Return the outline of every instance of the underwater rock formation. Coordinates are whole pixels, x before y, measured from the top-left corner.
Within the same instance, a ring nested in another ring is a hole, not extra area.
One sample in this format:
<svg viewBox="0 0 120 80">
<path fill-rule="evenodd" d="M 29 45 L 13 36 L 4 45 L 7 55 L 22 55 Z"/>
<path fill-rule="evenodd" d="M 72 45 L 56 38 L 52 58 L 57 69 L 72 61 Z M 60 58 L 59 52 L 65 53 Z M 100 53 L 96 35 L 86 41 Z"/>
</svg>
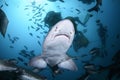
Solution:
<svg viewBox="0 0 120 80">
<path fill-rule="evenodd" d="M 5 36 L 5 35 L 7 28 L 9 22 L 7 17 L 3 10 L 1 8 L 0 11 L 0 31 L 4 38 Z"/>
<path fill-rule="evenodd" d="M 82 47 L 87 47 L 87 46 L 89 43 L 88 39 L 85 37 L 81 31 L 80 31 L 76 33 L 73 43 L 73 47 L 76 52 L 79 50 L 77 49 L 80 49 Z"/>
</svg>

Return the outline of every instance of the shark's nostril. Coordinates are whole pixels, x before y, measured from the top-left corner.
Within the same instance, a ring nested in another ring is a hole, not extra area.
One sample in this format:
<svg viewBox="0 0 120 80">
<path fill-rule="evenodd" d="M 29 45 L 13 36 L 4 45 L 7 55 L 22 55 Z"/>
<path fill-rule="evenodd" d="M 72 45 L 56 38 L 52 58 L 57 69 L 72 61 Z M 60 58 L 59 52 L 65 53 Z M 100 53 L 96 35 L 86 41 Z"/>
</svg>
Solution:
<svg viewBox="0 0 120 80">
<path fill-rule="evenodd" d="M 56 26 L 55 31 L 57 31 L 58 27 L 57 28 Z"/>
</svg>

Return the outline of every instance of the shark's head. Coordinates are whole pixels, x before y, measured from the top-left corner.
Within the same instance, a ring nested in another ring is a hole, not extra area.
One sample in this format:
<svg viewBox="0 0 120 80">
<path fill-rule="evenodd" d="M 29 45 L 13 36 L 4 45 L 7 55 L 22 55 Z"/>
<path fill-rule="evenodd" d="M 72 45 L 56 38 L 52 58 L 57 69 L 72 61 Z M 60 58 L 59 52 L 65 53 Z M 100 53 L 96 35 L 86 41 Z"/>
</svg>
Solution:
<svg viewBox="0 0 120 80">
<path fill-rule="evenodd" d="M 47 36 L 44 42 L 43 48 L 44 46 L 44 48 L 51 47 L 52 44 L 52 47 L 56 49 L 57 48 L 59 48 L 59 50 L 64 50 L 64 52 L 66 52 L 72 43 L 74 36 L 75 32 L 73 23 L 68 19 L 63 19 L 65 20 L 60 21 L 55 25 L 53 27 Z"/>
<path fill-rule="evenodd" d="M 74 36 L 74 31 L 75 33 L 73 24 L 70 20 L 66 19 L 64 20 L 63 20 L 59 22 L 54 26 L 52 31 L 54 31 L 54 33 L 52 34 L 54 34 L 53 38 L 55 39 L 59 37 L 63 37 L 67 39 L 69 40 L 67 41 L 72 41 Z"/>
</svg>

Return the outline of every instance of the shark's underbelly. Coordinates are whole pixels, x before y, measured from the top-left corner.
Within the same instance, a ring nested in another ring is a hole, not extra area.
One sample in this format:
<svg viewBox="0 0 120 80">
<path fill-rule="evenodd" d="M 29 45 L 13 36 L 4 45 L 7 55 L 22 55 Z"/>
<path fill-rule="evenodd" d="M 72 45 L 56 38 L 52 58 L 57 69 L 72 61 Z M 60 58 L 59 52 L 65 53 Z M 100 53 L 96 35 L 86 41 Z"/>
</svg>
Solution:
<svg viewBox="0 0 120 80">
<path fill-rule="evenodd" d="M 51 55 L 43 54 L 43 57 L 45 61 L 46 61 L 48 65 L 53 66 L 54 66 L 62 62 L 67 60 L 68 59 L 70 58 L 65 54 L 57 54 Z"/>
<path fill-rule="evenodd" d="M 66 53 L 68 49 L 69 48 L 67 43 L 68 41 L 69 40 L 64 37 L 58 37 L 57 39 L 56 37 L 56 41 L 55 39 L 53 43 L 52 40 L 50 43 L 46 43 L 44 44 L 43 53 L 42 55 L 44 59 L 47 63 L 48 64 L 51 66 L 54 66 L 58 64 L 63 61 L 64 61 L 69 58 L 66 54 Z"/>
</svg>

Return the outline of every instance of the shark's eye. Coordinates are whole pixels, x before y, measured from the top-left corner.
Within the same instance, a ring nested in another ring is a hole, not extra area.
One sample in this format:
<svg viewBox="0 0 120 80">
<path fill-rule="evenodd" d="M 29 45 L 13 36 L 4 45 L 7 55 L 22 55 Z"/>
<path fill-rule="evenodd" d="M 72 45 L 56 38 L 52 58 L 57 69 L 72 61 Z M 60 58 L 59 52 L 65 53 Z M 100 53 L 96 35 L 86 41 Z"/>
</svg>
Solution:
<svg viewBox="0 0 120 80">
<path fill-rule="evenodd" d="M 56 27 L 55 31 L 57 31 L 58 27 Z"/>
<path fill-rule="evenodd" d="M 72 32 L 69 33 L 72 34 Z"/>
<path fill-rule="evenodd" d="M 57 26 L 56 29 L 58 28 Z"/>
</svg>

